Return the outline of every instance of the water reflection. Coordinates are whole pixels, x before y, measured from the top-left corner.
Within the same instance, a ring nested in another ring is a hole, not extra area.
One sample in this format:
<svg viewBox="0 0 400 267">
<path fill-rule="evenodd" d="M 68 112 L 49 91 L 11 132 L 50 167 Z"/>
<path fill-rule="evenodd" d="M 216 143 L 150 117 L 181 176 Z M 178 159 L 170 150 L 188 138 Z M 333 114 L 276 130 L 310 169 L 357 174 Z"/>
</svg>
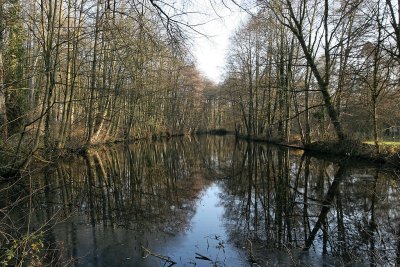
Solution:
<svg viewBox="0 0 400 267">
<path fill-rule="evenodd" d="M 397 204 L 399 200 L 399 184 L 397 179 L 385 170 L 372 166 L 355 166 L 345 160 L 336 163 L 298 155 L 288 150 L 281 150 L 251 143 L 242 143 L 240 149 L 236 148 L 233 158 L 232 176 L 226 181 L 224 191 L 228 194 L 223 203 L 226 209 L 225 218 L 229 224 L 231 241 L 242 240 L 249 236 L 259 245 L 258 249 L 278 249 L 292 253 L 296 253 L 296 258 L 292 254 L 289 260 L 293 264 L 306 265 L 308 259 L 304 260 L 305 251 L 312 251 L 319 255 L 329 255 L 334 257 L 323 257 L 336 265 L 394 265 L 398 263 L 399 247 L 398 235 L 399 231 L 398 221 L 400 208 Z M 282 261 L 273 254 L 262 258 L 264 262 L 288 263 L 288 258 Z"/>
<path fill-rule="evenodd" d="M 201 137 L 189 139 L 172 139 L 155 143 L 141 142 L 127 146 L 118 145 L 90 150 L 84 157 L 77 157 L 48 168 L 34 177 L 35 188 L 44 188 L 43 193 L 35 195 L 34 223 L 38 225 L 49 221 L 46 238 L 58 249 L 63 263 L 79 266 L 168 266 L 167 262 L 154 254 L 170 257 L 180 266 L 250 266 L 249 258 L 255 261 L 261 266 L 308 265 L 395 265 L 400 263 L 399 186 L 398 179 L 388 171 L 372 165 L 356 165 L 343 159 L 336 162 L 304 156 L 302 152 L 276 148 L 268 145 L 235 141 L 229 137 Z M 55 218 L 64 218 L 64 222 L 55 222 Z M 153 254 L 149 256 L 145 249 L 150 250 Z"/>
<path fill-rule="evenodd" d="M 173 139 L 165 142 L 151 143 L 140 142 L 129 146 L 118 145 L 89 151 L 84 157 L 78 157 L 68 162 L 60 163 L 53 168 L 47 170 L 44 176 L 37 177 L 47 189 L 41 200 L 45 205 L 54 208 L 54 212 L 61 210 L 63 214 L 72 216 L 65 222 L 56 225 L 51 231 L 54 240 L 62 241 L 63 255 L 64 260 L 80 266 L 164 266 L 165 262 L 153 254 L 168 256 L 180 265 L 193 264 L 197 266 L 210 266 L 211 262 L 219 266 L 240 265 L 246 263 L 245 257 L 241 256 L 234 246 L 226 244 L 227 235 L 222 223 L 223 207 L 218 206 L 221 186 L 217 179 L 225 174 L 231 159 L 230 146 L 224 145 L 234 141 L 221 138 L 201 139 Z M 43 215 L 38 221 L 43 222 L 49 218 Z M 146 249 L 154 253 L 145 258 Z"/>
</svg>

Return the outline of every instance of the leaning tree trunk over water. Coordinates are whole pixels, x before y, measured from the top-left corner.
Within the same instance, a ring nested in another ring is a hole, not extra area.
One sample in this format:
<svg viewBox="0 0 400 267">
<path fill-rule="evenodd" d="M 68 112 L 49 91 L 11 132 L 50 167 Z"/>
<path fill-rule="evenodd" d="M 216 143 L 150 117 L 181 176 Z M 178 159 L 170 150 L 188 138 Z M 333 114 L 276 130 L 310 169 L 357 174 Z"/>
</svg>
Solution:
<svg viewBox="0 0 400 267">
<path fill-rule="evenodd" d="M 321 25 L 318 26 L 324 29 L 320 37 L 324 44 L 323 50 L 324 54 L 324 70 L 322 71 L 318 70 L 316 59 L 313 54 L 314 47 L 306 44 L 306 37 L 303 25 L 306 18 L 305 14 L 307 11 L 305 6 L 300 5 L 300 16 L 296 15 L 292 5 L 292 1 L 286 0 L 285 3 L 280 4 L 285 4 L 289 14 L 284 14 L 282 10 L 272 5 L 269 6 L 275 14 L 280 23 L 291 30 L 291 31 L 297 39 L 301 47 L 307 62 L 317 82 L 318 86 L 323 98 L 324 104 L 335 130 L 335 132 L 339 140 L 342 141 L 346 139 L 346 136 L 340 123 L 338 114 L 333 104 L 332 98 L 330 94 L 330 85 L 331 65 L 332 63 L 330 51 L 331 47 L 331 37 L 329 33 L 328 17 L 329 15 L 328 11 L 329 9 L 328 0 L 325 0 L 323 8 L 324 13 L 321 19 Z"/>
</svg>

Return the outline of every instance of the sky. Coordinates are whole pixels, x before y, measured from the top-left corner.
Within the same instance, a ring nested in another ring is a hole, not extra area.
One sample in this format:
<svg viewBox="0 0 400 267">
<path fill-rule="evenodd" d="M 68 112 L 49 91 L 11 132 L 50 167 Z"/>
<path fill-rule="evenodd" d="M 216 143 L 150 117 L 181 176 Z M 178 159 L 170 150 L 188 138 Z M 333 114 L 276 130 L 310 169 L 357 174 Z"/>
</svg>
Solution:
<svg viewBox="0 0 400 267">
<path fill-rule="evenodd" d="M 191 23 L 196 24 L 197 21 L 205 24 L 195 27 L 196 30 L 207 36 L 199 34 L 194 34 L 192 40 L 194 57 L 196 58 L 198 68 L 205 77 L 216 83 L 222 82 L 226 55 L 229 48 L 230 37 L 246 18 L 247 17 L 246 13 L 236 6 L 232 5 L 228 8 L 220 4 L 215 4 L 212 6 L 210 1 L 204 1 L 192 1 L 196 3 L 190 8 L 204 13 L 205 14 L 197 17 L 193 16 Z"/>
</svg>

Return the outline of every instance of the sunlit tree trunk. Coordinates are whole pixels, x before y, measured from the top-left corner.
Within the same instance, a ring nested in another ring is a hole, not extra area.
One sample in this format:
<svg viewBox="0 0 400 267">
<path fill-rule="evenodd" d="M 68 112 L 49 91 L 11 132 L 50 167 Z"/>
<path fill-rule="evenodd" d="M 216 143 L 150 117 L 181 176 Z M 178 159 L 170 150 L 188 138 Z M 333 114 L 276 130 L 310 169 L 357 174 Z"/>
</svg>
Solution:
<svg viewBox="0 0 400 267">
<path fill-rule="evenodd" d="M 55 100 L 56 80 L 57 70 L 59 63 L 59 45 L 61 26 L 61 11 L 62 5 L 57 1 L 49 0 L 48 3 L 42 3 L 41 8 L 43 39 L 43 57 L 46 81 L 45 84 L 45 98 L 44 105 L 46 108 L 45 113 L 44 144 L 46 148 L 54 147 L 52 137 L 54 137 L 53 120 L 53 105 Z"/>
<path fill-rule="evenodd" d="M 269 6 L 275 13 L 277 18 L 281 24 L 290 29 L 296 38 L 302 50 L 306 60 L 310 66 L 310 68 L 316 80 L 323 99 L 325 107 L 335 130 L 338 139 L 342 141 L 346 139 L 346 137 L 339 119 L 337 111 L 334 106 L 330 92 L 332 63 L 331 56 L 331 42 L 330 29 L 328 24 L 329 18 L 329 7 L 328 0 L 324 0 L 322 8 L 324 13 L 321 19 L 321 24 L 320 26 L 323 30 L 323 34 L 321 34 L 321 41 L 323 41 L 324 67 L 323 71 L 319 70 L 315 57 L 312 53 L 314 48 L 307 45 L 305 32 L 303 23 L 305 19 L 304 13 L 308 12 L 306 5 L 300 5 L 300 9 L 299 12 L 295 11 L 292 1 L 287 0 L 283 3 L 287 9 L 288 14 L 282 14 L 282 10 L 272 5 Z"/>
<path fill-rule="evenodd" d="M 94 33 L 93 48 L 91 67 L 90 76 L 90 86 L 89 88 L 90 92 L 89 96 L 88 117 L 87 115 L 86 143 L 90 144 L 93 140 L 92 141 L 94 131 L 95 123 L 95 112 L 94 108 L 95 100 L 95 93 L 97 82 L 97 77 L 96 73 L 97 65 L 98 49 L 98 45 L 100 30 L 100 9 L 102 4 L 101 1 L 98 1 L 96 9 L 96 13 Z"/>
<path fill-rule="evenodd" d="M 382 56 L 381 52 L 382 48 L 382 30 L 378 25 L 378 31 L 376 47 L 374 48 L 373 55 L 373 78 L 371 92 L 372 117 L 373 125 L 373 135 L 376 151 L 379 154 L 379 148 L 378 125 L 377 110 L 378 102 L 378 98 L 383 89 L 383 85 L 379 85 L 382 83 L 380 76 L 381 76 L 380 70 L 382 62 L 381 63 Z M 380 19 L 379 4 L 378 9 L 376 16 L 377 24 L 379 25 L 381 18 Z"/>
<path fill-rule="evenodd" d="M 305 142 L 306 144 L 310 144 L 311 142 L 311 135 L 310 116 L 310 84 L 311 74 L 309 70 L 309 66 L 307 63 L 307 66 L 305 78 L 305 97 L 304 102 L 305 108 L 305 112 L 304 116 L 305 120 Z"/>
<path fill-rule="evenodd" d="M 4 23 L 4 0 L 0 0 L 0 137 L 3 142 L 7 141 L 8 134 L 8 130 L 7 123 L 8 125 L 6 110 L 5 96 L 5 92 L 6 88 L 4 82 L 4 67 L 3 63 L 4 39 L 5 21 Z"/>
</svg>

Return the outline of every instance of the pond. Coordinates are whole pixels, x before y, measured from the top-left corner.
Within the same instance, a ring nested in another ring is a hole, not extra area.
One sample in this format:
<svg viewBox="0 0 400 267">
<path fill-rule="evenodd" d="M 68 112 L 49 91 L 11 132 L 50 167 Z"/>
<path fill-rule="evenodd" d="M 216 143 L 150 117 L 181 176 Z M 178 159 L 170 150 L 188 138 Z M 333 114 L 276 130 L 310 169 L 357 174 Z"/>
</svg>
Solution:
<svg viewBox="0 0 400 267">
<path fill-rule="evenodd" d="M 128 145 L 119 144 L 91 149 L 85 156 L 75 156 L 33 172 L 25 182 L 21 182 L 17 193 L 2 195 L 2 206 L 8 206 L 13 202 L 11 216 L 0 221 L 6 225 L 14 224 L 25 231 L 40 233 L 46 264 L 65 266 L 326 266 L 394 266 L 400 264 L 400 190 L 398 173 L 370 163 L 361 163 L 342 158 L 321 158 L 308 156 L 299 150 L 292 150 L 267 144 L 238 141 L 233 137 L 200 136 L 168 139 L 156 142 L 139 142 Z"/>
</svg>

